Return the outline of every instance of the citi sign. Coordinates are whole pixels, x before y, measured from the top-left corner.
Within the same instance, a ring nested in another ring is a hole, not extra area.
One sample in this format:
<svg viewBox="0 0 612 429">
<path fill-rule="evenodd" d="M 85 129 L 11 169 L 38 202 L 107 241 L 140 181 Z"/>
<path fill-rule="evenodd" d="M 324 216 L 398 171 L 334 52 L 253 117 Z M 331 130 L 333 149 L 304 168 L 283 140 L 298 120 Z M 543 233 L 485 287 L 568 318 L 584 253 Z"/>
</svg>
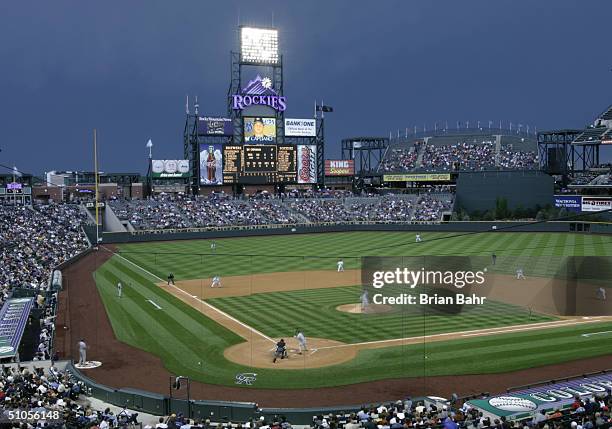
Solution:
<svg viewBox="0 0 612 429">
<path fill-rule="evenodd" d="M 272 86 L 272 82 L 270 78 L 267 77 L 263 78 L 258 75 L 255 79 L 249 82 L 246 87 L 242 89 L 242 94 L 232 94 L 232 106 L 233 110 L 242 110 L 250 106 L 257 105 L 263 105 L 268 106 L 278 111 L 286 111 L 286 97 L 282 96 L 279 96 Z"/>
</svg>

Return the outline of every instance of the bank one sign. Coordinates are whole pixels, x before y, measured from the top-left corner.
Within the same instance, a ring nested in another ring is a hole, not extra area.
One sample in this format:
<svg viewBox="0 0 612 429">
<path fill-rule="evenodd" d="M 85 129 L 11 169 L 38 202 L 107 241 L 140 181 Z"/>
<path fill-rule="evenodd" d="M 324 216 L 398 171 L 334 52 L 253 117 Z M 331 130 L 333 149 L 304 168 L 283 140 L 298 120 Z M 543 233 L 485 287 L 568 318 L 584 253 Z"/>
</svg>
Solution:
<svg viewBox="0 0 612 429">
<path fill-rule="evenodd" d="M 266 77 L 262 78 L 259 74 L 255 79 L 250 81 L 242 90 L 242 94 L 236 94 L 232 95 L 232 106 L 233 110 L 242 110 L 250 106 L 259 105 L 263 105 L 268 106 L 276 110 L 281 112 L 286 110 L 286 97 L 279 95 L 273 87 L 271 78 Z"/>
</svg>

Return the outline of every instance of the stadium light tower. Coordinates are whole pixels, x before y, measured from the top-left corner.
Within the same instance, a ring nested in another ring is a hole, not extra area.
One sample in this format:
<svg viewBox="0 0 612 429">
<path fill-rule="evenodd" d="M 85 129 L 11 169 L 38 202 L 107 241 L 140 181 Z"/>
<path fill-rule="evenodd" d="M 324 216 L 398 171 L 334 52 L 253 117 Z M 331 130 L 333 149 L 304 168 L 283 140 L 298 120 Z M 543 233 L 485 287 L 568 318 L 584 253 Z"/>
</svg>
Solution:
<svg viewBox="0 0 612 429">
<path fill-rule="evenodd" d="M 244 26 L 240 28 L 240 62 L 257 65 L 277 65 L 279 61 L 278 36 L 278 30 L 269 28 L 257 28 Z"/>
<path fill-rule="evenodd" d="M 151 139 L 150 138 L 146 144 L 146 146 L 149 150 L 149 159 L 152 159 L 152 150 L 153 144 Z"/>
</svg>

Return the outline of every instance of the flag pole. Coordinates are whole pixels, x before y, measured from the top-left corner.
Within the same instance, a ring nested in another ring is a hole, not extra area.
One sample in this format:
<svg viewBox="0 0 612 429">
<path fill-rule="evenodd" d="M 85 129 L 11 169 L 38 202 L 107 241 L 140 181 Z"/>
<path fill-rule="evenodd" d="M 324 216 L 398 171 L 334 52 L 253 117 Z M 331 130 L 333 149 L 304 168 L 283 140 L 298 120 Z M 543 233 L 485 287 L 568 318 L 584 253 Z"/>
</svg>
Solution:
<svg viewBox="0 0 612 429">
<path fill-rule="evenodd" d="M 95 186 L 95 206 L 96 228 L 96 242 L 95 247 L 97 248 L 99 241 L 99 209 L 98 202 L 99 198 L 98 179 L 98 170 L 97 147 L 97 131 L 98 130 L 94 129 L 93 137 L 94 136 L 93 142 L 94 146 L 94 164 Z"/>
</svg>

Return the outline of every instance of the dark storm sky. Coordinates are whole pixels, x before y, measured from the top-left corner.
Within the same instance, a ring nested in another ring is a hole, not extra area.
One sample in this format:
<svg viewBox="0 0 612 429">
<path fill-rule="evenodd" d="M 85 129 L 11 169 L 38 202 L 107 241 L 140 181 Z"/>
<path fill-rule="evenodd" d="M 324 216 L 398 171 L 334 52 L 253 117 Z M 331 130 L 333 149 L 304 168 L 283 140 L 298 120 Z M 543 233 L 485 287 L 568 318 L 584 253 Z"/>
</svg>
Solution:
<svg viewBox="0 0 612 429">
<path fill-rule="evenodd" d="M 146 139 L 154 140 L 154 158 L 181 158 L 185 95 L 199 95 L 201 112 L 220 116 L 226 111 L 225 96 L 229 82 L 229 53 L 237 41 L 237 23 L 278 26 L 285 63 L 285 94 L 288 98 L 287 117 L 311 117 L 314 98 L 323 100 L 337 110 L 326 121 L 328 157 L 339 156 L 340 138 L 358 135 L 388 135 L 389 131 L 438 122 L 489 120 L 528 124 L 538 128 L 583 127 L 612 102 L 612 57 L 610 53 L 612 1 L 592 1 L 498 1 L 260 1 L 115 1 L 91 2 L 55 0 L 2 2 L 0 17 L 0 163 L 35 173 L 53 169 L 92 169 L 91 133 L 95 126 L 99 132 L 102 171 L 145 171 Z"/>
</svg>

